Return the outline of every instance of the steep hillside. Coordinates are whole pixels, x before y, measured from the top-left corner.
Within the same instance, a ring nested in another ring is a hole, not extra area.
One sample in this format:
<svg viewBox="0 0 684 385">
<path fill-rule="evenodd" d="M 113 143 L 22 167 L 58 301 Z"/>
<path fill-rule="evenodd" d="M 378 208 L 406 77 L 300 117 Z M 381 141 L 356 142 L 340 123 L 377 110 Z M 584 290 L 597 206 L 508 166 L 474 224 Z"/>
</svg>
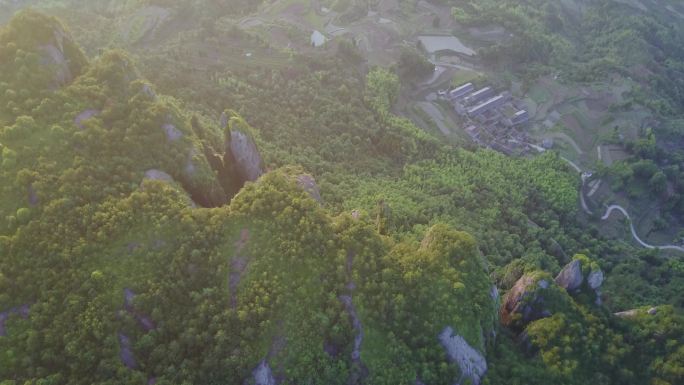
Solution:
<svg viewBox="0 0 684 385">
<path fill-rule="evenodd" d="M 345 47 L 318 58 L 292 54 L 281 66 L 213 67 L 190 72 L 192 54 L 179 47 L 142 59 L 140 70 L 129 53 L 106 50 L 90 60 L 75 43 L 69 30 L 55 18 L 24 10 L 0 30 L 0 107 L 0 204 L 0 380 L 1 384 L 427 384 L 679 384 L 682 380 L 681 262 L 598 237 L 596 229 L 584 229 L 575 222 L 580 179 L 553 153 L 531 159 L 512 159 L 488 150 L 473 151 L 449 147 L 390 111 L 399 89 L 398 76 L 382 68 L 361 74 Z M 216 35 L 250 41 L 249 35 L 221 30 Z"/>
<path fill-rule="evenodd" d="M 422 246 L 394 242 L 378 234 L 364 217 L 346 215 L 332 219 L 309 194 L 318 195 L 314 179 L 297 169 L 275 170 L 243 188 L 227 206 L 205 210 L 198 206 L 222 206 L 231 197 L 222 186 L 238 186 L 259 176 L 261 165 L 247 151 L 256 151 L 249 129 L 239 117 L 227 115 L 214 125 L 187 116 L 172 99 L 157 94 L 138 75 L 130 60 L 122 52 L 111 52 L 88 64 L 56 20 L 30 12 L 19 15 L 0 35 L 3 46 L 16 45 L 3 62 L 5 75 L 22 71 L 41 71 L 23 100 L 5 91 L 3 104 L 18 104 L 3 117 L 8 123 L 0 133 L 3 148 L 2 267 L 0 377 L 9 380 L 78 384 L 142 382 L 157 378 L 161 384 L 187 380 L 193 383 L 241 383 L 244 378 L 270 376 L 294 382 L 346 383 L 348 377 L 385 376 L 383 362 L 406 360 L 399 378 L 420 377 L 443 382 L 462 374 L 476 376 L 457 365 L 449 365 L 438 337 L 447 327 L 483 358 L 486 338 L 495 327 L 496 310 L 485 268 L 471 236 L 438 226 L 429 232 Z M 80 71 L 56 85 L 51 76 L 63 70 L 34 59 L 58 32 L 62 38 L 64 62 L 82 61 Z M 53 29 L 53 34 L 40 29 L 30 40 L 13 39 L 21 28 L 28 32 L 38 25 Z M 457 316 L 451 310 L 465 303 L 486 311 Z M 421 324 L 409 335 L 402 328 L 406 322 Z M 364 336 L 374 341 L 375 348 L 361 349 Z M 406 304 L 388 302 L 396 296 L 404 296 Z M 411 285 L 421 285 L 424 291 L 410 291 Z M 33 58 L 22 64 L 15 57 Z M 390 275 L 397 281 L 390 289 Z M 427 307 L 417 313 L 416 304 Z"/>
</svg>

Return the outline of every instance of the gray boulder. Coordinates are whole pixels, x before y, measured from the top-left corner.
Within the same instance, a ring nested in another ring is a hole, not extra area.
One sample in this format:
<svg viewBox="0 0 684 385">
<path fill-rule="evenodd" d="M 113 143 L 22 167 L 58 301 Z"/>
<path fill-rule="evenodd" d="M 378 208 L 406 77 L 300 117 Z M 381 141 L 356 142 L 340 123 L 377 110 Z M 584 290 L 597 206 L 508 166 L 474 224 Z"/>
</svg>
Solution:
<svg viewBox="0 0 684 385">
<path fill-rule="evenodd" d="M 276 385 L 276 381 L 271 369 L 269 365 L 266 360 L 262 360 L 257 367 L 253 370 L 252 374 L 255 385 Z"/>
<path fill-rule="evenodd" d="M 155 169 L 150 169 L 145 172 L 144 180 L 155 180 L 167 182 L 173 182 L 173 178 L 167 173 L 163 171 Z"/>
<path fill-rule="evenodd" d="M 490 290 L 490 299 L 491 297 L 494 301 L 498 301 L 499 297 L 499 293 L 498 288 L 494 285 L 493 285 Z"/>
<path fill-rule="evenodd" d="M 174 142 L 178 140 L 183 136 L 182 132 L 177 129 L 176 126 L 170 123 L 165 123 L 162 127 L 166 135 L 168 141 L 170 142 Z"/>
<path fill-rule="evenodd" d="M 485 358 L 482 353 L 470 346 L 464 338 L 458 335 L 454 335 L 453 327 L 448 326 L 439 334 L 438 338 L 442 346 L 445 350 L 448 358 L 450 362 L 455 363 L 459 366 L 461 373 L 461 378 L 457 383 L 463 383 L 465 379 L 469 379 L 473 385 L 479 385 L 483 377 L 487 371 L 487 363 Z"/>
<path fill-rule="evenodd" d="M 123 333 L 119 333 L 118 336 L 120 348 L 120 352 L 119 355 L 122 363 L 128 368 L 132 370 L 137 368 L 137 361 L 134 356 L 132 348 L 132 343 L 129 337 Z"/>
<path fill-rule="evenodd" d="M 321 196 L 319 187 L 317 185 L 315 179 L 310 175 L 304 174 L 296 177 L 297 184 L 301 188 L 311 196 L 315 200 L 320 203 L 323 201 Z"/>
<path fill-rule="evenodd" d="M 352 321 L 352 325 L 354 329 L 357 333 L 354 339 L 354 343 L 352 352 L 351 357 L 353 362 L 360 362 L 361 354 L 361 346 L 363 341 L 364 335 L 363 327 L 360 318 L 359 318 L 352 300 L 352 296 L 344 295 L 340 296 L 340 300 L 343 304 Z"/>
<path fill-rule="evenodd" d="M 74 120 L 74 124 L 80 129 L 84 128 L 83 122 L 96 116 L 100 114 L 100 111 L 95 109 L 89 109 L 82 112 L 76 116 Z"/>
<path fill-rule="evenodd" d="M 229 149 L 236 164 L 237 169 L 245 181 L 255 181 L 263 174 L 262 159 L 255 143 L 252 138 L 243 132 L 238 130 L 231 130 L 230 135 L 230 142 Z"/>
<path fill-rule="evenodd" d="M 614 313 L 614 315 L 620 318 L 632 318 L 637 316 L 639 311 L 637 309 L 633 309 L 631 310 L 630 310 Z"/>
<path fill-rule="evenodd" d="M 562 287 L 568 291 L 573 291 L 579 288 L 583 284 L 584 278 L 582 271 L 581 260 L 574 260 L 567 265 L 566 265 L 555 279 L 555 282 L 561 287 Z"/>
<path fill-rule="evenodd" d="M 52 68 L 54 74 L 53 77 L 54 86 L 58 87 L 66 85 L 73 80 L 73 75 L 69 67 L 68 62 L 63 52 L 56 46 L 52 44 L 41 46 L 40 49 L 43 55 L 42 58 L 41 63 Z"/>
<path fill-rule="evenodd" d="M 551 316 L 551 312 L 547 308 L 545 301 L 544 291 L 550 288 L 550 284 L 548 280 L 544 279 L 538 279 L 532 274 L 526 274 L 521 277 L 505 296 L 502 302 L 499 313 L 502 325 L 509 327 L 517 327 L 522 328 L 532 321 Z"/>
<path fill-rule="evenodd" d="M 225 111 L 221 114 L 219 124 L 221 129 L 225 129 L 228 125 L 229 120 L 227 115 Z"/>
<path fill-rule="evenodd" d="M 587 281 L 592 290 L 596 290 L 600 288 L 604 280 L 604 274 L 601 269 L 593 271 L 589 274 Z"/>
<path fill-rule="evenodd" d="M 142 88 L 142 92 L 149 98 L 154 101 L 158 100 L 157 99 L 157 96 L 155 92 L 150 85 L 146 84 L 143 84 Z"/>
</svg>

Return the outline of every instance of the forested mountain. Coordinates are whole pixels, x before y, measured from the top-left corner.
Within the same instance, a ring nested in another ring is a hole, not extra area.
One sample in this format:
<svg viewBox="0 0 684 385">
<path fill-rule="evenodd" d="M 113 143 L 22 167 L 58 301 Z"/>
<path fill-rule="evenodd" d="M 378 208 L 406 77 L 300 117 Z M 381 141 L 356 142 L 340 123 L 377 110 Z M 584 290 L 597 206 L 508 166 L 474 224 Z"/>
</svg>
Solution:
<svg viewBox="0 0 684 385">
<path fill-rule="evenodd" d="M 425 132 L 392 110 L 403 85 L 393 70 L 366 67 L 357 47 L 345 41 L 323 52 L 291 52 L 269 45 L 268 40 L 229 26 L 229 19 L 256 12 L 260 1 L 31 2 L 43 11 L 20 10 L 0 31 L 0 384 L 588 384 L 677 384 L 684 381 L 683 267 L 681 258 L 602 237 L 594 224 L 588 228 L 577 220 L 580 177 L 553 151 L 531 158 L 512 158 L 490 150 L 456 147 Z M 127 17 L 151 6 L 165 9 L 178 24 L 147 26 L 148 17 L 128 34 L 112 34 Z M 505 2 L 471 2 L 470 7 L 485 15 Z M 249 65 L 244 62 L 260 55 L 272 59 Z M 44 13 L 64 14 L 72 26 Z M 0 2 L 0 9 L 14 9 L 18 2 Z M 241 50 L 221 49 L 228 43 Z"/>
</svg>

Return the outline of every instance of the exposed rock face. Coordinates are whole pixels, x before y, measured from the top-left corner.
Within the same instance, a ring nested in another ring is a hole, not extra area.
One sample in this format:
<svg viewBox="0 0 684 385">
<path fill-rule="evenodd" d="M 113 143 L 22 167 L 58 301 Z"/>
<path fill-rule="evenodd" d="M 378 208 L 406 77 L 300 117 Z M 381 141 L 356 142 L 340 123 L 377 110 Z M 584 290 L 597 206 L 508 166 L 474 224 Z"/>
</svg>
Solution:
<svg viewBox="0 0 684 385">
<path fill-rule="evenodd" d="M 173 182 L 173 178 L 167 173 L 163 171 L 155 169 L 150 169 L 145 172 L 145 174 L 144 179 L 151 180 L 155 180 L 167 182 Z"/>
<path fill-rule="evenodd" d="M 492 286 L 492 287 L 490 290 L 490 296 L 494 301 L 498 301 L 499 297 L 499 292 L 497 287 L 496 286 Z"/>
<path fill-rule="evenodd" d="M 75 117 L 74 122 L 74 123 L 77 127 L 78 128 L 82 130 L 84 127 L 83 122 L 98 115 L 101 111 L 94 109 L 89 109 L 84 111 Z"/>
<path fill-rule="evenodd" d="M 120 358 L 122 362 L 127 368 L 132 369 L 137 369 L 137 361 L 136 361 L 132 351 L 132 345 L 129 337 L 122 333 L 119 333 L 118 336 L 120 348 Z"/>
<path fill-rule="evenodd" d="M 238 130 L 231 130 L 230 135 L 230 141 L 229 150 L 232 155 L 237 170 L 245 181 L 256 181 L 263 173 L 262 160 L 255 143 L 248 135 Z"/>
<path fill-rule="evenodd" d="M 32 184 L 28 186 L 28 192 L 27 190 L 28 196 L 28 201 L 30 206 L 33 207 L 37 206 L 40 202 L 37 192 L 33 185 L 34 184 Z"/>
<path fill-rule="evenodd" d="M 128 288 L 124 288 L 124 307 L 128 310 L 132 309 L 134 300 L 135 294 L 132 290 Z"/>
<path fill-rule="evenodd" d="M 221 129 L 225 129 L 228 125 L 229 120 L 228 117 L 228 116 L 225 111 L 221 114 L 220 118 L 219 123 Z"/>
<path fill-rule="evenodd" d="M 505 326 L 524 326 L 533 321 L 543 318 L 551 316 L 551 312 L 545 307 L 545 300 L 542 290 L 550 288 L 550 282 L 545 279 L 536 280 L 534 276 L 527 274 L 522 276 L 505 296 L 500 311 L 501 323 Z"/>
<path fill-rule="evenodd" d="M 604 274 L 601 269 L 593 271 L 589 274 L 588 279 L 588 281 L 587 279 L 590 288 L 594 290 L 596 290 L 600 288 L 604 280 Z"/>
<path fill-rule="evenodd" d="M 276 381 L 274 377 L 271 369 L 269 365 L 266 360 L 262 360 L 258 366 L 253 370 L 252 374 L 255 385 L 276 385 Z"/>
<path fill-rule="evenodd" d="M 220 180 L 221 174 L 218 179 L 215 172 L 212 168 L 210 161 L 201 151 L 194 147 L 190 147 L 185 162 L 183 166 L 181 175 L 176 175 L 185 190 L 190 196 L 193 202 L 202 207 L 219 207 L 225 204 L 229 198 Z"/>
<path fill-rule="evenodd" d="M 196 152 L 193 148 L 189 153 L 184 168 L 184 172 L 186 175 L 191 177 L 194 176 L 197 169 L 193 160 Z"/>
<path fill-rule="evenodd" d="M 157 96 L 155 92 L 150 85 L 146 84 L 145 83 L 142 87 L 142 92 L 152 100 L 155 101 L 157 100 Z"/>
<path fill-rule="evenodd" d="M 593 292 L 595 299 L 594 303 L 599 306 L 602 304 L 601 297 L 601 289 L 604 279 L 604 273 L 597 265 L 589 260 L 586 256 L 577 255 L 574 260 L 564 267 L 555 280 L 557 284 L 565 289 L 571 294 L 575 294 L 582 290 Z M 589 273 L 586 272 L 590 269 Z"/>
<path fill-rule="evenodd" d="M 168 141 L 170 142 L 174 142 L 178 140 L 183 136 L 182 132 L 177 129 L 176 126 L 170 123 L 165 123 L 162 127 L 166 135 Z"/>
<path fill-rule="evenodd" d="M 579 289 L 582 284 L 584 280 L 582 269 L 581 261 L 576 259 L 566 265 L 555 279 L 555 282 L 561 287 L 562 287 L 568 291 L 573 291 Z"/>
<path fill-rule="evenodd" d="M 458 335 L 454 335 L 454 331 L 452 327 L 446 327 L 438 337 L 441 344 L 444 348 L 450 361 L 457 364 L 461 370 L 462 376 L 458 383 L 463 383 L 463 379 L 469 379 L 473 385 L 478 385 L 485 374 L 487 370 L 487 363 L 485 357 L 478 351 L 470 346 L 464 338 Z"/>
<path fill-rule="evenodd" d="M 614 313 L 615 316 L 622 318 L 632 318 L 637 316 L 638 315 L 638 311 L 637 309 L 634 309 L 630 310 Z"/>
<path fill-rule="evenodd" d="M 320 203 L 322 202 L 320 191 L 317 185 L 315 179 L 310 175 L 304 174 L 296 177 L 297 184 L 315 200 Z"/>
<path fill-rule="evenodd" d="M 43 56 L 42 64 L 51 66 L 54 74 L 53 79 L 55 86 L 64 86 L 73 80 L 73 75 L 70 69 L 66 58 L 63 51 L 54 45 L 51 44 L 40 47 L 40 48 L 44 55 Z"/>
<path fill-rule="evenodd" d="M 62 26 L 54 26 L 53 37 L 38 48 L 42 54 L 41 61 L 42 64 L 50 67 L 53 73 L 53 87 L 60 87 L 70 83 L 74 78 L 74 74 L 71 67 L 71 58 L 67 57 L 65 50 L 65 45 L 72 44 Z"/>
<path fill-rule="evenodd" d="M 654 307 L 652 307 L 647 310 L 639 309 L 633 309 L 620 312 L 614 313 L 614 315 L 620 318 L 626 319 L 633 318 L 639 315 L 640 314 L 647 314 L 651 316 L 655 316 L 658 312 L 658 308 Z"/>
<path fill-rule="evenodd" d="M 351 296 L 344 295 L 339 297 L 344 305 L 347 312 L 352 320 L 352 325 L 354 329 L 357 333 L 354 339 L 354 344 L 351 357 L 353 362 L 354 361 L 358 362 L 360 359 L 360 355 L 361 345 L 363 340 L 364 334 L 362 325 L 360 320 L 358 316 L 354 305 Z"/>
<path fill-rule="evenodd" d="M 124 288 L 124 309 L 130 314 L 138 321 L 139 325 L 144 331 L 148 332 L 156 329 L 156 325 L 152 319 L 148 316 L 138 311 L 134 307 L 134 299 L 136 295 L 134 291 L 128 288 Z"/>
</svg>

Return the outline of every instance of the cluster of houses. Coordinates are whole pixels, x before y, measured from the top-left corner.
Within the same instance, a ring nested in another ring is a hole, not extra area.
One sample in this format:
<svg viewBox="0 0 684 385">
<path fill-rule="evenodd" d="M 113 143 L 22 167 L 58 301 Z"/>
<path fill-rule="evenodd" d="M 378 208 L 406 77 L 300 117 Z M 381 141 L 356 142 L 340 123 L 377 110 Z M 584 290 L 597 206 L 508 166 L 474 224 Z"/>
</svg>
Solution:
<svg viewBox="0 0 684 385">
<path fill-rule="evenodd" d="M 498 93 L 492 87 L 488 86 L 478 89 L 471 83 L 467 83 L 453 89 L 440 91 L 439 95 L 444 99 L 450 102 L 456 113 L 466 121 L 466 131 L 476 143 L 509 154 L 528 152 L 532 147 L 528 144 L 529 138 L 524 128 L 530 120 L 530 116 L 521 101 L 514 99 L 510 93 L 506 91 Z"/>
</svg>

